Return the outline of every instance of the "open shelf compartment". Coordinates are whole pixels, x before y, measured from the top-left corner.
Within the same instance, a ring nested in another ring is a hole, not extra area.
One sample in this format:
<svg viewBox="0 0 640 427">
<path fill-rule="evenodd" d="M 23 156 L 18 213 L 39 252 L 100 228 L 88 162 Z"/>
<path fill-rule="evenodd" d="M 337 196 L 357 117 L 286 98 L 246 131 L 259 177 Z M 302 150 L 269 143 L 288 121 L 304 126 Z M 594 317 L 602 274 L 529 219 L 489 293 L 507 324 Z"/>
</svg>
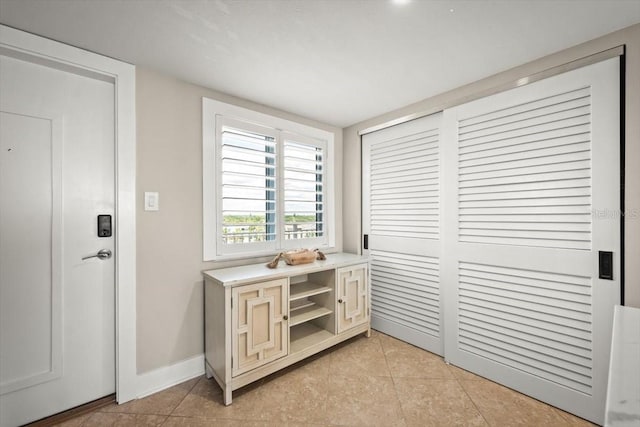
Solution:
<svg viewBox="0 0 640 427">
<path fill-rule="evenodd" d="M 296 310 L 292 312 L 289 324 L 291 328 L 292 327 L 311 320 L 334 313 L 333 311 L 321 306 L 314 304 Z"/>
<path fill-rule="evenodd" d="M 303 323 L 290 328 L 290 353 L 296 353 L 305 349 L 335 337 L 332 333 L 323 328 L 317 326 L 311 323 Z"/>
<path fill-rule="evenodd" d="M 290 295 L 289 297 L 290 301 L 293 301 L 324 293 L 331 292 L 333 288 L 310 282 L 304 282 L 290 285 Z"/>
</svg>

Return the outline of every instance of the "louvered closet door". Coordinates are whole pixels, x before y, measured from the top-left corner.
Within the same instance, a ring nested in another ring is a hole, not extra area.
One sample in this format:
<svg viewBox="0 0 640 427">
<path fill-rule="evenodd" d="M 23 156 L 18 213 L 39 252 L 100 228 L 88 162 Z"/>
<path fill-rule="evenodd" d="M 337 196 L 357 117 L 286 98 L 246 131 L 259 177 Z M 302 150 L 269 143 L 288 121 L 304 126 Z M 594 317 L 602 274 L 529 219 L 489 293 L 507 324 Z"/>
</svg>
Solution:
<svg viewBox="0 0 640 427">
<path fill-rule="evenodd" d="M 613 307 L 620 302 L 620 238 L 619 61 L 612 59 L 451 109 L 444 112 L 443 163 L 444 176 L 442 276 L 446 286 L 445 327 L 445 357 L 449 362 L 598 423 L 603 421 Z M 598 251 L 613 251 L 613 280 L 598 279 Z"/>
<path fill-rule="evenodd" d="M 443 354 L 440 282 L 440 154 L 440 133 L 441 113 L 368 134 L 363 136 L 363 230 L 368 236 L 368 253 L 371 258 L 371 319 L 373 328 L 438 354 Z"/>
</svg>

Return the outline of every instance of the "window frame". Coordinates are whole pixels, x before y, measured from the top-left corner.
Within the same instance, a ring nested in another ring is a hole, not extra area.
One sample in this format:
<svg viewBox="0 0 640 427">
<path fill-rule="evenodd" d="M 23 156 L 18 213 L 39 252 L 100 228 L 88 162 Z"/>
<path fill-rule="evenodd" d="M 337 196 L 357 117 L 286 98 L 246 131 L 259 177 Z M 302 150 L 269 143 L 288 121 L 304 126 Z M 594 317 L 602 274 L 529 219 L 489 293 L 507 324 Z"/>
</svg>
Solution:
<svg viewBox="0 0 640 427">
<path fill-rule="evenodd" d="M 335 180 L 334 133 L 297 122 L 203 97 L 202 99 L 203 131 L 203 261 L 221 261 L 274 255 L 281 251 L 299 248 L 320 248 L 328 252 L 335 247 Z M 273 244 L 262 245 L 253 243 L 249 244 L 224 245 L 220 231 L 222 226 L 221 201 L 221 172 L 217 169 L 221 163 L 219 143 L 222 125 L 225 121 L 247 123 L 250 128 L 266 129 L 279 135 L 277 141 L 277 159 L 278 193 L 284 197 L 283 179 L 284 165 L 284 137 L 292 135 L 300 138 L 302 142 L 314 140 L 325 144 L 323 180 L 324 193 L 323 208 L 324 242 L 320 244 L 317 239 L 295 239 L 285 240 L 284 235 L 284 200 L 277 197 L 277 237 Z"/>
</svg>

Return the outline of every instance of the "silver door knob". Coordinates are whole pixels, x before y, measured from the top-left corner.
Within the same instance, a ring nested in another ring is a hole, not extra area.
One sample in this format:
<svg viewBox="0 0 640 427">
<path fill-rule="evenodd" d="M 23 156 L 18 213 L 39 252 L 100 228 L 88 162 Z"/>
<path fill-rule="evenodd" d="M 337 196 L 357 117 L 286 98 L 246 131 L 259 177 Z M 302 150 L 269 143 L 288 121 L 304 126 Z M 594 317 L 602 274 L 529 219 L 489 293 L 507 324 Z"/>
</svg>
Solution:
<svg viewBox="0 0 640 427">
<path fill-rule="evenodd" d="M 103 249 L 99 251 L 94 255 L 83 257 L 82 260 L 86 260 L 92 258 L 98 258 L 102 260 L 111 258 L 112 254 L 111 250 L 107 249 Z"/>
</svg>

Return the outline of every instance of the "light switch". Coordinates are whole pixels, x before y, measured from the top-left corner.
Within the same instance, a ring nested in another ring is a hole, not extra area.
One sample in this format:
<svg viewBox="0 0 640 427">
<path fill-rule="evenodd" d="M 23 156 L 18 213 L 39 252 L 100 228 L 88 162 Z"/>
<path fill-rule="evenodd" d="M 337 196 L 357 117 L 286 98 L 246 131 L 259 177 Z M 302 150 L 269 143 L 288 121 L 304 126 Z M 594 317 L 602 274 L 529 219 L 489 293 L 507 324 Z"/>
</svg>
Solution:
<svg viewBox="0 0 640 427">
<path fill-rule="evenodd" d="M 159 209 L 159 193 L 157 192 L 145 192 L 144 195 L 144 210 L 147 211 L 158 211 Z"/>
</svg>

